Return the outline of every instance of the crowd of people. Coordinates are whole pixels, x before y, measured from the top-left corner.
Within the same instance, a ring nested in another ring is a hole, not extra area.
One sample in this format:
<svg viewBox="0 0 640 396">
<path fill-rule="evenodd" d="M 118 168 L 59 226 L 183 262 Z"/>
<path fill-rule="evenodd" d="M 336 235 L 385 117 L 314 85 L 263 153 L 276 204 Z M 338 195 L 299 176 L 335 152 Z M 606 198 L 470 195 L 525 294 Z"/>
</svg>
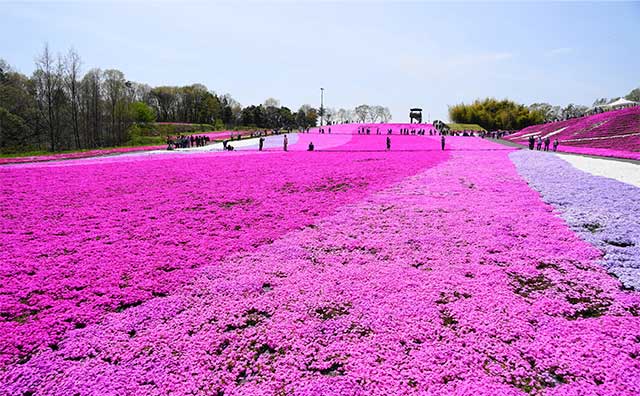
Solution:
<svg viewBox="0 0 640 396">
<path fill-rule="evenodd" d="M 252 131 L 249 133 L 249 137 L 253 138 L 254 137 L 259 137 L 273 135 L 279 135 L 283 133 L 292 133 L 292 129 L 291 128 L 285 129 L 276 128 L 271 130 L 266 129 L 262 130 Z M 302 129 L 298 131 L 301 133 L 304 133 L 305 129 Z M 306 130 L 307 134 L 308 132 L 308 127 Z"/>
<path fill-rule="evenodd" d="M 529 149 L 532 150 L 537 149 L 537 151 L 549 151 L 549 147 L 551 143 L 551 139 L 548 136 L 543 139 L 542 136 L 538 136 L 537 139 L 533 136 L 529 136 L 528 142 L 529 144 Z M 557 137 L 553 142 L 553 151 L 556 152 L 559 144 Z"/>
<path fill-rule="evenodd" d="M 201 136 L 189 135 L 191 136 L 183 135 L 179 135 L 175 137 L 167 136 L 167 150 L 172 150 L 175 148 L 180 148 L 201 147 L 207 145 L 210 141 L 209 136 Z"/>
<path fill-rule="evenodd" d="M 357 129 L 357 133 L 359 134 L 363 134 L 370 135 L 371 130 L 370 129 L 369 127 L 365 128 L 366 127 L 358 127 Z M 379 134 L 378 132 L 377 134 Z"/>
<path fill-rule="evenodd" d="M 167 150 L 172 150 L 175 148 L 181 148 L 202 147 L 210 143 L 210 137 L 205 135 L 179 135 L 175 137 L 167 136 L 167 143 L 168 145 Z M 551 149 L 556 153 L 559 143 L 557 138 L 552 141 L 548 135 L 544 140 L 542 136 L 529 136 L 528 141 L 529 150 L 548 151 Z M 430 136 L 441 135 L 441 149 L 445 150 L 445 135 L 458 136 L 476 136 L 473 131 L 452 131 L 440 132 L 431 129 L 427 131 Z M 265 136 L 272 135 L 278 135 L 286 131 L 282 131 L 278 129 L 270 130 L 253 131 L 249 133 L 249 137 L 259 137 L 258 144 L 258 150 L 263 152 L 265 140 Z M 233 151 L 234 147 L 230 143 L 230 141 L 242 139 L 242 135 L 239 131 L 238 133 L 231 133 L 230 138 L 222 141 L 224 151 Z M 507 131 L 478 132 L 478 136 L 482 138 L 490 138 L 499 139 L 510 132 Z M 400 128 L 399 135 L 426 135 L 427 129 L 422 129 Z M 362 126 L 357 128 L 357 134 L 371 135 L 371 127 L 366 127 Z M 288 151 L 288 138 L 285 133 L 283 141 L 283 147 L 284 151 Z M 386 151 L 391 151 L 391 137 L 387 136 L 386 141 Z M 331 133 L 331 128 L 318 128 L 318 133 L 322 134 L 327 133 Z M 313 142 L 309 142 L 307 151 L 314 151 L 315 149 Z M 393 128 L 386 129 L 387 135 L 393 134 Z M 309 128 L 299 130 L 300 133 L 309 133 Z M 375 134 L 382 135 L 380 128 L 376 127 Z"/>
<path fill-rule="evenodd" d="M 210 143 L 210 137 L 205 135 L 201 136 L 195 135 L 180 135 L 175 137 L 167 136 L 168 151 L 177 148 L 181 148 L 202 147 Z M 266 130 L 251 131 L 248 137 L 253 138 L 258 137 L 258 150 L 263 152 L 265 141 L 265 137 L 269 135 L 277 135 L 284 133 L 291 133 L 291 130 L 283 130 L 275 129 L 270 131 Z M 236 133 L 232 132 L 228 138 L 222 141 L 224 151 L 232 151 L 236 148 L 229 143 L 235 140 L 240 140 L 244 136 L 239 132 Z M 423 129 L 400 128 L 399 133 L 402 135 L 427 135 L 427 130 Z M 445 149 L 445 133 L 440 133 L 436 130 L 430 129 L 428 132 L 430 136 L 441 135 L 441 149 Z M 366 127 L 362 126 L 357 128 L 357 134 L 371 135 L 371 127 Z M 288 152 L 288 136 L 285 134 L 283 140 L 283 150 Z M 322 134 L 327 133 L 331 134 L 331 128 L 318 128 L 318 133 Z M 391 137 L 387 136 L 386 141 L 386 151 L 391 151 Z M 308 146 L 307 151 L 315 151 L 315 147 L 312 141 Z M 309 133 L 309 128 L 302 128 L 298 133 Z M 375 134 L 379 135 L 383 134 L 379 127 L 376 127 Z M 386 129 L 387 135 L 393 134 L 393 128 Z M 554 149 L 558 145 L 554 142 Z"/>
<path fill-rule="evenodd" d="M 422 128 L 418 129 L 404 128 L 400 128 L 399 133 L 401 135 L 419 135 L 424 136 L 427 134 L 427 130 Z M 364 135 L 371 135 L 371 127 L 357 127 L 357 134 Z M 429 135 L 437 135 L 437 131 L 433 129 L 429 129 Z M 375 134 L 377 135 L 381 135 L 383 131 L 380 131 L 380 127 L 376 127 Z M 393 130 L 394 129 L 390 128 L 386 130 L 387 135 L 393 134 Z"/>
<path fill-rule="evenodd" d="M 514 131 L 483 131 L 478 135 L 482 138 L 487 138 L 500 139 L 504 136 L 513 132 Z"/>
<path fill-rule="evenodd" d="M 405 128 L 401 128 L 400 130 L 400 134 L 403 135 L 418 135 L 422 136 L 426 135 L 426 130 L 421 128 L 416 130 L 416 129 Z M 436 131 L 432 129 L 429 129 L 429 135 L 433 135 Z M 390 131 L 389 134 L 391 133 Z"/>
</svg>

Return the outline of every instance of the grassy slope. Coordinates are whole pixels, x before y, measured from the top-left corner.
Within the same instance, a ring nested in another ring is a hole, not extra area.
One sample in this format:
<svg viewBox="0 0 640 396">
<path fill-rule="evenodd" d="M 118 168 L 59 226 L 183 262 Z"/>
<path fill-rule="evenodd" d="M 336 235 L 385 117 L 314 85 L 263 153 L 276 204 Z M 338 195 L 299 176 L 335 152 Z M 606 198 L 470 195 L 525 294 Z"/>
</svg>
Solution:
<svg viewBox="0 0 640 396">
<path fill-rule="evenodd" d="M 484 131 L 485 129 L 480 126 L 476 124 L 466 124 L 454 123 L 451 123 L 447 124 L 452 131 L 465 131 L 463 130 L 472 131 Z"/>
</svg>

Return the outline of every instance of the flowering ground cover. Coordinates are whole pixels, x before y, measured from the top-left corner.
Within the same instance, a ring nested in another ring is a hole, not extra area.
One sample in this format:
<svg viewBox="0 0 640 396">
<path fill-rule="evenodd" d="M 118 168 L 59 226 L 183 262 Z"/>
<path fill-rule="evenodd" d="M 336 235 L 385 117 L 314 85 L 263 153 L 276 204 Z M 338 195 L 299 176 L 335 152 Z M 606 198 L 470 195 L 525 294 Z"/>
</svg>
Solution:
<svg viewBox="0 0 640 396">
<path fill-rule="evenodd" d="M 387 166 L 380 166 L 388 152 L 342 154 L 334 153 L 311 156 L 303 152 L 239 155 L 195 154 L 189 157 L 173 155 L 135 160 L 119 157 L 0 167 L 3 182 L 1 198 L 0 283 L 0 365 L 26 362 L 35 351 L 56 346 L 69 330 L 83 328 L 99 320 L 106 312 L 122 312 L 153 298 L 161 298 L 191 277 L 203 265 L 213 265 L 230 254 L 250 250 L 272 242 L 284 232 L 313 225 L 314 221 L 329 214 L 338 206 L 361 198 L 371 192 L 441 161 L 447 155 L 435 150 L 437 142 L 422 139 L 417 146 L 434 150 L 430 156 L 417 152 L 400 156 Z M 373 139 L 362 139 L 361 145 L 371 144 Z"/>
<path fill-rule="evenodd" d="M 54 161 L 68 159 L 73 159 L 94 157 L 101 156 L 119 154 L 131 152 L 146 151 L 157 150 L 166 148 L 166 146 L 140 146 L 136 147 L 124 147 L 105 149 L 100 149 L 74 152 L 45 155 L 18 157 L 14 157 L 0 158 L 0 165 L 35 162 Z"/>
<path fill-rule="evenodd" d="M 139 161 L 111 160 L 99 164 L 77 161 L 81 178 L 65 167 L 42 166 L 2 168 L 3 176 L 15 177 L 17 185 L 3 191 L 3 250 L 20 280 L 0 294 L 5 302 L 19 295 L 16 305 L 38 304 L 40 297 L 67 306 L 66 316 L 77 318 L 84 311 L 93 315 L 80 323 L 74 319 L 54 343 L 26 356 L 12 353 L 0 370 L 3 394 L 100 395 L 146 394 L 265 395 L 452 395 L 638 395 L 640 371 L 640 296 L 625 289 L 600 266 L 601 251 L 579 237 L 520 175 L 508 155 L 514 150 L 475 138 L 448 138 L 449 151 L 441 153 L 436 137 L 394 137 L 393 152 L 376 151 L 385 137 L 355 136 L 340 151 L 312 153 L 224 153 Z M 20 341 L 28 340 L 47 322 L 64 316 L 52 307 L 10 322 L 15 329 L 30 328 Z M 102 236 L 85 247 L 74 242 L 85 236 Z M 138 169 L 136 183 L 126 176 L 133 164 Z M 2 345 L 15 342 L 3 328 Z M 49 252 L 50 257 L 31 260 L 38 251 Z M 222 182 L 243 180 L 230 189 Z M 40 241 L 26 249 L 28 237 Z M 91 274 L 92 263 L 105 271 Z M 55 202 L 52 209 L 43 208 L 46 200 Z M 100 302 L 92 296 L 104 289 Z M 46 176 L 50 184 L 35 183 Z M 75 261 L 59 258 L 70 253 Z M 76 235 L 60 235 L 66 228 Z M 61 202 L 73 203 L 62 211 Z M 41 287 L 44 293 L 27 293 Z M 250 246 L 264 237 L 270 240 Z"/>
<path fill-rule="evenodd" d="M 411 130 L 425 129 L 427 136 L 430 130 L 435 132 L 436 130 L 433 124 L 427 123 L 388 123 L 384 124 L 374 123 L 353 123 L 349 124 L 340 124 L 329 126 L 324 126 L 325 134 L 328 134 L 328 130 L 330 127 L 333 133 L 342 133 L 357 134 L 358 127 L 365 128 L 369 128 L 372 135 L 376 134 L 376 130 L 379 129 L 380 134 L 385 135 L 387 134 L 388 129 L 392 129 L 392 134 L 399 134 L 400 128 L 407 128 Z M 309 132 L 318 132 L 320 128 L 311 128 Z"/>
<path fill-rule="evenodd" d="M 580 237 L 597 247 L 604 253 L 602 261 L 607 270 L 619 278 L 623 284 L 636 290 L 640 290 L 640 215 L 640 188 L 635 186 L 605 177 L 595 176 L 575 168 L 557 156 L 522 150 L 510 155 L 519 171 L 533 188 L 541 193 L 544 200 L 558 209 L 565 220 Z"/>
<path fill-rule="evenodd" d="M 166 149 L 167 145 L 158 145 L 154 146 L 147 146 L 125 147 L 89 150 L 63 153 L 54 153 L 47 155 L 12 157 L 0 158 L 0 165 L 23 163 L 42 162 L 85 158 L 89 158 L 129 153 L 162 150 Z M 218 131 L 214 132 L 194 132 L 193 135 L 204 136 L 208 136 L 213 141 L 221 141 L 240 134 L 244 136 L 248 135 L 248 132 L 236 131 Z M 163 123 L 167 125 L 172 123 Z"/>
</svg>

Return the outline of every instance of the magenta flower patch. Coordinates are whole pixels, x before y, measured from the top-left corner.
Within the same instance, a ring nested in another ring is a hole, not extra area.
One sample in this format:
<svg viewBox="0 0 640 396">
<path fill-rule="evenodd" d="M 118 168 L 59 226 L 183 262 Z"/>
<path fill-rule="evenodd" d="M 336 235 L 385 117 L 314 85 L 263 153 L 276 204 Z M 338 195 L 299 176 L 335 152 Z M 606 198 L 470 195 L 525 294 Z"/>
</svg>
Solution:
<svg viewBox="0 0 640 396">
<path fill-rule="evenodd" d="M 307 153 L 218 154 L 80 163 L 63 167 L 33 166 L 0 169 L 3 177 L 13 180 L 2 189 L 2 324 L 3 362 L 0 379 L 5 394 L 118 394 L 305 395 L 637 395 L 640 391 L 639 294 L 627 291 L 597 263 L 602 252 L 578 237 L 520 176 L 508 155 L 514 151 L 476 138 L 446 138 L 449 151 L 441 152 L 438 138 L 393 135 L 392 152 L 384 152 L 384 136 L 354 136 L 340 151 Z"/>
</svg>

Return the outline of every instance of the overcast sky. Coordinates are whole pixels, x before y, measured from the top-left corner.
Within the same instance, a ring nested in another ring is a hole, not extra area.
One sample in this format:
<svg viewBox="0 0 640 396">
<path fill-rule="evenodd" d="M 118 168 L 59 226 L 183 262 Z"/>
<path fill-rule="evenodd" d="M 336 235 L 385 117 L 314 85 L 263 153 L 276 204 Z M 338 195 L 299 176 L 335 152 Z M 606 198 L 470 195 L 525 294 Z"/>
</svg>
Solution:
<svg viewBox="0 0 640 396">
<path fill-rule="evenodd" d="M 0 2 L 0 56 L 21 72 L 32 74 L 34 59 L 47 41 L 54 52 L 65 52 L 73 46 L 82 57 L 84 71 L 92 67 L 121 69 L 130 80 L 156 85 L 181 85 L 198 82 L 218 93 L 229 93 L 243 105 L 263 103 L 270 96 L 294 110 L 306 103 L 319 107 L 320 87 L 325 87 L 325 106 L 352 108 L 361 103 L 386 105 L 391 109 L 394 121 L 407 121 L 409 107 L 422 107 L 429 119 L 447 119 L 447 106 L 484 97 L 508 98 L 527 104 L 543 101 L 561 105 L 574 103 L 590 105 L 597 97 L 621 96 L 640 85 L 640 2 L 598 3 L 478 3 L 373 2 L 353 1 L 333 2 L 171 2 L 167 1 L 35 2 Z"/>
</svg>

